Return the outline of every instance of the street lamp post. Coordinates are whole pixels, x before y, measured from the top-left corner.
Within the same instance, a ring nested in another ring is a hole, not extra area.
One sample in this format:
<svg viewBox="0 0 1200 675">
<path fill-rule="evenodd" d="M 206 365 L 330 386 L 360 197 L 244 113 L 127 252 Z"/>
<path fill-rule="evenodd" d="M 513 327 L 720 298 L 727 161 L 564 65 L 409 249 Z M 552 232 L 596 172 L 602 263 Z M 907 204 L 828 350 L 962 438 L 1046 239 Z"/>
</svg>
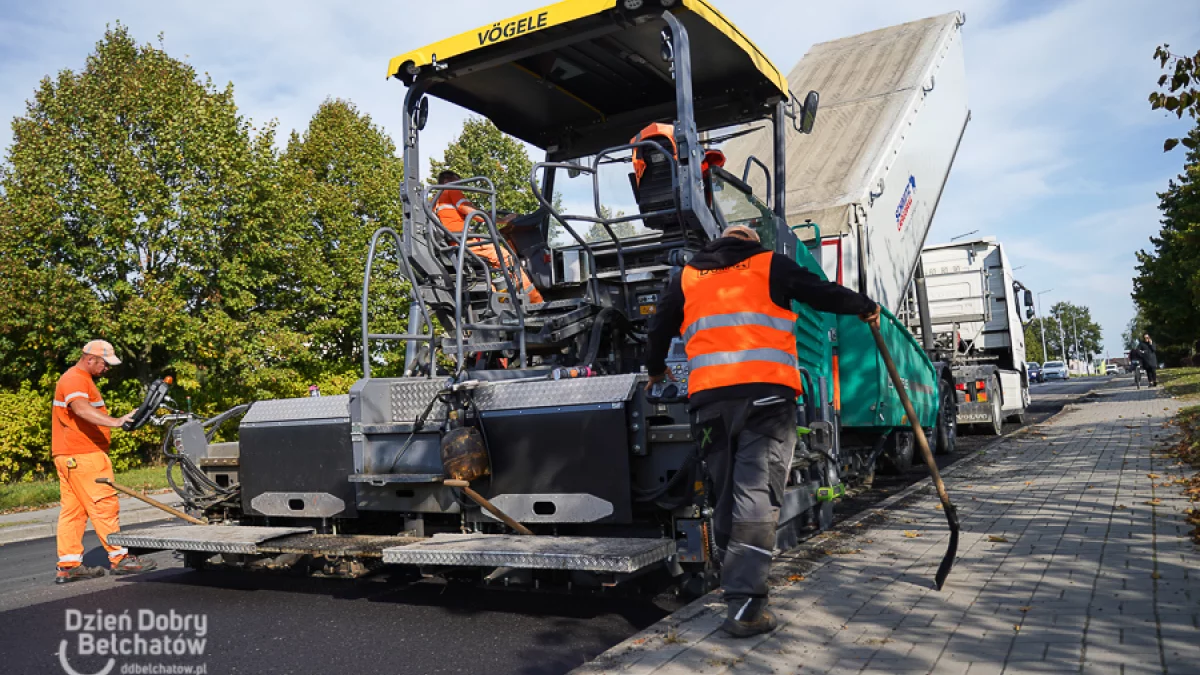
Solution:
<svg viewBox="0 0 1200 675">
<path fill-rule="evenodd" d="M 1047 360 L 1048 354 L 1046 344 L 1044 325 L 1045 317 L 1041 314 L 1040 307 L 1040 296 L 1051 291 L 1054 289 L 1048 289 L 1037 293 L 1037 310 L 1039 318 L 1039 325 L 1041 337 L 1043 362 Z"/>
<path fill-rule="evenodd" d="M 1070 318 L 1070 323 L 1075 331 L 1075 358 L 1084 359 L 1084 353 L 1081 352 L 1079 346 L 1079 318 L 1074 316 Z M 1091 369 L 1087 367 L 1087 363 L 1085 359 L 1084 371 L 1089 375 L 1092 374 Z"/>
</svg>

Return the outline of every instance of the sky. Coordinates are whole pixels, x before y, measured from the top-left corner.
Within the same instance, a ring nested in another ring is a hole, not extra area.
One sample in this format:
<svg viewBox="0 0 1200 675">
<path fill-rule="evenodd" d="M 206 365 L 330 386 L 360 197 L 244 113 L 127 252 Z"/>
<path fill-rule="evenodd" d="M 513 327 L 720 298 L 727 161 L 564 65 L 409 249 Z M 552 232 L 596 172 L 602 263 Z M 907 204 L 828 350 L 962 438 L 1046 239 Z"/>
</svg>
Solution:
<svg viewBox="0 0 1200 675">
<path fill-rule="evenodd" d="M 947 0 L 846 0 L 822 3 L 756 0 L 712 0 L 786 74 L 813 44 L 954 10 L 965 11 L 964 46 L 972 117 L 927 241 L 934 244 L 974 230 L 1004 242 L 1019 279 L 1040 295 L 1044 311 L 1060 300 L 1088 306 L 1103 330 L 1105 351 L 1121 354 L 1121 333 L 1135 310 L 1130 295 L 1138 250 L 1151 248 L 1149 238 L 1158 231 L 1157 195 L 1182 168 L 1183 149 L 1162 153 L 1163 139 L 1184 134 L 1189 125 L 1147 105 L 1161 69 L 1151 55 L 1162 42 L 1189 54 L 1200 48 L 1200 0 L 957 1 Z M 395 137 L 399 135 L 403 84 L 385 78 L 388 58 L 440 39 L 535 8 L 532 0 L 439 0 L 433 3 L 361 1 L 338 3 L 305 0 L 196 3 L 44 0 L 38 3 L 0 2 L 0 120 L 22 114 L 40 79 L 64 69 L 79 70 L 108 25 L 120 20 L 141 43 L 162 40 L 164 48 L 222 86 L 232 81 L 240 111 L 258 125 L 276 120 L 283 140 L 291 129 L 303 130 L 321 102 L 328 97 L 349 99 Z M 423 151 L 436 155 L 456 136 L 467 111 L 435 102 L 422 141 Z M 0 124 L 0 149 L 11 145 L 11 129 Z"/>
</svg>

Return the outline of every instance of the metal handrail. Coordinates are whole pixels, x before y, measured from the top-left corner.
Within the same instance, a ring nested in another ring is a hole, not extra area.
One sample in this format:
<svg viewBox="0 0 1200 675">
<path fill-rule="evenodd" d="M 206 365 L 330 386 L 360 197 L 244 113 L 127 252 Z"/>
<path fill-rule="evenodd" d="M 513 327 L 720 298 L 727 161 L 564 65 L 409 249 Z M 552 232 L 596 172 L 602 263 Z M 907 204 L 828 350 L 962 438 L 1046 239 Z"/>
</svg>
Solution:
<svg viewBox="0 0 1200 675">
<path fill-rule="evenodd" d="M 361 325 L 364 378 L 370 378 L 370 340 L 375 339 L 423 341 L 430 343 L 429 356 L 429 377 L 434 373 L 434 351 L 433 347 L 434 331 L 432 320 L 423 299 L 416 293 L 411 294 L 416 300 L 428 334 L 412 334 L 412 326 L 408 327 L 409 332 L 404 334 L 388 334 L 370 333 L 368 327 L 368 306 L 370 282 L 379 237 L 386 234 L 392 237 L 396 246 L 397 262 L 413 290 L 418 288 L 417 279 L 403 252 L 401 236 L 392 227 L 384 226 L 377 229 L 371 237 L 364 276 L 361 304 Z"/>
<path fill-rule="evenodd" d="M 748 183 L 748 177 L 752 164 L 756 165 L 763 170 L 766 180 L 766 186 L 765 190 L 766 200 L 764 200 L 768 208 L 772 208 L 771 202 L 773 193 L 772 190 L 772 179 L 770 171 L 766 165 L 754 155 L 750 155 L 747 159 L 745 163 L 741 179 L 743 183 Z"/>
<path fill-rule="evenodd" d="M 512 273 L 505 263 L 504 252 L 510 251 L 509 247 L 501 242 L 493 221 L 484 211 L 473 210 L 464 217 L 464 225 L 459 242 L 459 253 L 456 263 L 455 296 L 455 325 L 458 359 L 458 372 L 465 371 L 465 354 L 463 340 L 462 299 L 462 276 L 463 266 L 468 246 L 466 242 L 471 223 L 477 219 L 482 220 L 488 229 L 494 249 L 500 253 L 500 271 L 505 283 L 512 306 L 516 313 L 519 329 L 518 340 L 520 364 L 522 368 L 527 366 L 525 323 L 523 304 L 515 283 L 519 262 L 514 251 L 509 257 Z"/>
<path fill-rule="evenodd" d="M 624 246 L 611 228 L 614 224 L 663 215 L 678 214 L 681 210 L 678 186 L 677 159 L 658 142 L 646 140 L 606 148 L 595 155 L 590 167 L 568 162 L 542 162 L 534 164 L 530 177 L 531 190 L 543 208 L 547 209 L 551 217 L 564 225 L 568 232 L 583 249 L 588 257 L 589 277 L 588 292 L 589 298 L 594 304 L 599 304 L 599 293 L 595 251 L 568 223 L 568 221 L 586 222 L 600 224 L 615 246 L 622 285 L 622 301 L 626 315 L 630 312 L 628 285 L 624 259 Z M 602 216 L 598 167 L 602 158 L 624 150 L 631 150 L 638 147 L 656 149 L 666 157 L 671 165 L 672 194 L 675 202 L 675 209 L 633 214 L 614 218 L 606 218 Z M 541 189 L 541 183 L 538 179 L 541 170 L 558 168 L 583 172 L 591 174 L 593 185 L 593 205 L 597 216 L 570 214 L 560 214 L 546 198 Z"/>
<path fill-rule="evenodd" d="M 518 289 L 520 269 L 519 259 L 516 253 L 499 234 L 495 226 L 495 185 L 488 177 L 478 176 L 449 183 L 430 186 L 426 189 L 430 195 L 450 189 L 490 195 L 490 211 L 473 209 L 464 216 L 463 231 L 456 236 L 445 227 L 432 209 L 433 198 L 423 198 L 423 205 L 427 215 L 458 247 L 455 263 L 455 334 L 458 373 L 465 370 L 465 355 L 463 311 L 463 278 L 466 256 L 470 255 L 483 269 L 489 306 L 493 306 L 490 267 L 480 256 L 468 249 L 488 242 L 499 255 L 499 268 L 517 319 L 518 344 L 521 367 L 528 366 L 524 310 L 521 293 Z M 487 236 L 470 235 L 470 227 L 475 220 L 482 221 L 487 229 Z M 498 325 L 488 329 L 500 332 L 513 332 L 509 326 Z M 481 181 L 487 184 L 486 188 L 471 187 L 469 183 Z M 474 245 L 467 242 L 472 238 L 478 240 Z M 430 240 L 431 249 L 437 246 Z"/>
</svg>

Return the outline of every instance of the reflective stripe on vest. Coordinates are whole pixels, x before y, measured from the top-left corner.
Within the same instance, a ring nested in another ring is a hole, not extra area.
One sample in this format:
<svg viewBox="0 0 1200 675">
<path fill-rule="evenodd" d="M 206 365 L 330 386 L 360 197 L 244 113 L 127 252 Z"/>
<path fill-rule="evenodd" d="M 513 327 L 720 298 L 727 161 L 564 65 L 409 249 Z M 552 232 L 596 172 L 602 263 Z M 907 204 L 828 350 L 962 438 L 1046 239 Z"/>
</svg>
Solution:
<svg viewBox="0 0 1200 675">
<path fill-rule="evenodd" d="M 770 267 L 773 253 L 765 251 L 727 268 L 712 270 L 699 270 L 690 266 L 685 267 L 680 280 L 685 302 L 682 332 L 690 368 L 688 387 L 690 393 L 723 387 L 755 383 L 777 384 L 801 391 L 794 328 L 797 314 L 772 302 L 770 291 Z"/>
<path fill-rule="evenodd" d="M 765 314 L 753 312 L 734 312 L 736 313 L 708 316 L 699 318 L 689 326 L 682 336 L 685 343 L 691 339 L 698 331 L 711 328 L 758 325 L 788 332 L 792 331 L 795 321 L 784 318 L 778 318 Z"/>
</svg>

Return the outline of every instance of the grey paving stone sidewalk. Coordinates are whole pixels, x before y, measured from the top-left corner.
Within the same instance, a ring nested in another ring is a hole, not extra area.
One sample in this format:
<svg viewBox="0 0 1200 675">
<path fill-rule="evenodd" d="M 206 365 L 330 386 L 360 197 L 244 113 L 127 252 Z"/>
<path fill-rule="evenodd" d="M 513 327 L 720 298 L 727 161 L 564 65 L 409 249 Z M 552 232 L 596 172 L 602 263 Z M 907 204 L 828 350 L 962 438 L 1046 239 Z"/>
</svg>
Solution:
<svg viewBox="0 0 1200 675">
<path fill-rule="evenodd" d="M 947 544 L 946 522 L 931 488 L 925 488 L 846 538 L 817 545 L 830 550 L 798 581 L 783 568 L 771 602 L 782 623 L 773 634 L 739 642 L 717 632 L 723 606 L 716 597 L 694 604 L 578 669 L 584 673 L 934 673 L 978 675 L 992 673 L 1200 673 L 1200 556 L 1190 540 L 1184 514 L 1189 505 L 1177 486 L 1156 486 L 1185 471 L 1156 451 L 1171 434 L 1165 424 L 1180 406 L 1156 391 L 1117 388 L 1098 391 L 1044 424 L 1014 436 L 947 476 L 947 487 L 959 508 L 963 529 L 958 561 L 943 591 L 933 590 L 932 578 Z"/>
</svg>

